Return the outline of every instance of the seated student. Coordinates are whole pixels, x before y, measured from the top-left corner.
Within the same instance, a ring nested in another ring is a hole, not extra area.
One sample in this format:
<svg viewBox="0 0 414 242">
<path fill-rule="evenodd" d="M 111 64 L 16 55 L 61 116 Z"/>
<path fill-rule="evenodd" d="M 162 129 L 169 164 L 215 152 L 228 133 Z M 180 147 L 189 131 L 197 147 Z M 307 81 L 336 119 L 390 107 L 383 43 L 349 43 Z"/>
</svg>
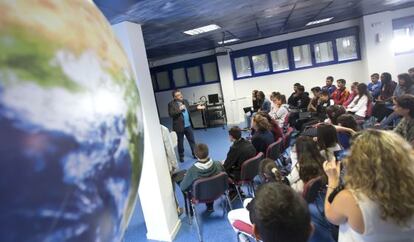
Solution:
<svg viewBox="0 0 414 242">
<path fill-rule="evenodd" d="M 333 105 L 333 101 L 334 100 L 330 99 L 328 91 L 324 90 L 325 91 L 321 91 L 316 108 L 316 112 L 312 114 L 312 117 L 304 119 L 297 119 L 295 123 L 295 127 L 296 129 L 301 131 L 309 127 L 325 120 L 326 118 L 327 113 L 326 111 L 329 106 Z"/>
<path fill-rule="evenodd" d="M 276 96 L 281 95 L 279 92 L 272 92 L 270 96 L 271 106 L 271 108 L 269 114 L 271 115 L 277 112 L 278 110 L 278 106 L 276 104 Z"/>
<path fill-rule="evenodd" d="M 394 132 L 398 133 L 400 135 L 412 145 L 414 146 L 414 97 L 413 95 L 405 94 L 395 99 L 395 101 L 394 112 L 398 115 L 402 116 L 403 118 L 402 119 L 394 130 Z"/>
<path fill-rule="evenodd" d="M 354 99 L 357 95 L 357 87 L 359 83 L 357 82 L 353 82 L 351 86 L 351 89 L 350 94 L 348 98 L 343 104 L 343 105 L 346 109 L 349 105 Z"/>
<path fill-rule="evenodd" d="M 379 81 L 379 77 L 380 77 L 378 73 L 375 73 L 371 75 L 371 81 L 368 85 L 368 89 L 371 94 L 371 95 L 375 101 L 378 98 L 381 92 L 381 81 Z"/>
<path fill-rule="evenodd" d="M 302 85 L 299 83 L 295 83 L 293 86 L 293 88 L 294 92 L 289 96 L 288 100 L 287 104 L 288 102 L 288 105 L 292 105 L 293 107 L 295 100 L 296 96 L 298 96 L 298 92 L 297 88 Z"/>
<path fill-rule="evenodd" d="M 272 118 L 273 119 L 278 123 L 279 127 L 283 129 L 284 128 L 285 120 L 287 116 L 289 113 L 288 105 L 286 103 L 286 99 L 285 95 L 279 94 L 280 95 L 276 95 L 274 99 L 274 103 L 277 108 L 277 111 L 273 113 L 269 113 Z"/>
<path fill-rule="evenodd" d="M 241 130 L 238 126 L 233 126 L 229 131 L 229 137 L 231 142 L 233 142 L 232 146 L 231 146 L 223 165 L 226 172 L 231 178 L 238 180 L 240 179 L 240 173 L 243 162 L 255 156 L 256 152 L 255 148 L 252 143 L 242 138 L 241 134 Z"/>
<path fill-rule="evenodd" d="M 266 118 L 260 115 L 256 115 L 253 119 L 253 129 L 254 133 L 251 139 L 251 141 L 256 150 L 257 153 L 262 152 L 266 154 L 267 147 L 272 143 L 274 142 L 274 137 L 270 130 L 272 128 L 270 124 Z"/>
<path fill-rule="evenodd" d="M 252 105 L 253 106 L 244 108 L 245 112 L 245 117 L 246 127 L 247 129 L 250 128 L 251 124 L 251 118 L 260 108 L 260 106 L 258 102 L 257 97 L 258 90 L 253 90 L 252 93 Z"/>
<path fill-rule="evenodd" d="M 414 198 L 413 194 L 414 180 L 414 154 L 410 145 L 404 140 L 393 132 L 370 129 L 359 133 L 354 137 L 349 155 L 341 164 L 333 160 L 329 160 L 324 163 L 324 169 L 328 177 L 328 183 L 325 201 L 325 215 L 330 222 L 339 226 L 339 242 L 353 241 L 364 242 L 404 242 L 413 241 L 414 235 Z M 344 179 L 345 187 L 340 186 L 340 167 L 342 163 L 346 172 Z"/>
<path fill-rule="evenodd" d="M 330 105 L 326 110 L 327 118 L 324 122 L 328 124 L 337 125 L 338 123 L 338 121 L 337 120 L 339 116 L 346 113 L 346 111 L 344 107 L 339 105 Z"/>
<path fill-rule="evenodd" d="M 375 104 L 373 108 L 372 115 L 376 118 L 378 122 L 382 121 L 384 118 L 388 116 L 393 112 L 391 108 L 392 106 L 392 99 L 395 88 L 396 88 L 397 84 L 396 82 L 392 80 L 392 77 L 390 73 L 385 72 L 381 74 L 381 91 L 379 96 L 377 99 Z"/>
<path fill-rule="evenodd" d="M 413 67 L 409 69 L 408 68 L 408 73 L 413 80 L 414 78 L 414 67 Z"/>
<path fill-rule="evenodd" d="M 333 100 L 335 105 L 343 105 L 343 104 L 348 98 L 350 94 L 346 87 L 346 80 L 344 79 L 338 79 L 337 82 L 337 86 L 336 90 L 332 93 L 331 97 Z"/>
<path fill-rule="evenodd" d="M 210 177 L 216 175 L 221 172 L 225 170 L 219 161 L 213 161 L 209 156 L 209 150 L 207 145 L 201 143 L 196 145 L 195 150 L 195 155 L 197 158 L 197 162 L 192 165 L 185 175 L 181 183 L 180 182 L 180 187 L 183 192 L 191 191 L 193 183 L 198 179 L 203 178 Z M 206 205 L 209 212 L 213 211 L 214 209 L 213 203 L 207 203 Z"/>
<path fill-rule="evenodd" d="M 265 242 L 307 242 L 313 231 L 313 227 L 311 223 L 309 210 L 307 205 L 301 196 L 288 186 L 280 183 L 271 182 L 260 186 L 254 199 L 245 201 L 245 208 L 237 209 L 230 211 L 228 215 L 229 221 L 233 225 L 235 220 L 239 220 L 247 224 L 252 225 L 254 234 L 257 240 Z"/>
<path fill-rule="evenodd" d="M 336 89 L 336 87 L 337 86 L 333 85 L 334 79 L 332 76 L 328 76 L 327 78 L 326 76 L 326 84 L 323 88 L 322 86 L 322 90 L 328 91 L 329 95 L 331 96 Z"/>
<path fill-rule="evenodd" d="M 298 86 L 297 88 L 297 92 L 293 99 L 289 101 L 289 107 L 294 109 L 305 110 L 309 104 L 310 100 L 309 96 L 306 92 L 305 94 L 305 90 L 304 86 Z"/>
<path fill-rule="evenodd" d="M 363 120 L 366 116 L 366 114 L 369 102 L 372 102 L 372 98 L 370 93 L 369 92 L 365 83 L 359 83 L 357 89 L 358 95 L 354 100 L 348 107 L 346 110 L 348 112 L 354 114 L 356 119 L 359 120 Z"/>
<path fill-rule="evenodd" d="M 316 140 L 317 138 L 317 143 L 319 147 L 321 155 L 327 160 L 330 160 L 335 159 L 336 155 L 336 151 L 337 152 L 342 150 L 342 148 L 339 144 L 337 136 L 337 132 L 334 126 L 333 125 L 325 124 L 320 124 L 317 128 L 317 133 Z"/>
<path fill-rule="evenodd" d="M 304 184 L 310 180 L 323 174 L 322 164 L 324 160 L 319 150 L 316 142 L 312 138 L 305 136 L 299 136 L 292 150 L 295 153 L 297 161 L 296 163 L 292 158 L 292 170 L 290 174 L 286 178 L 287 183 L 296 191 L 300 193 L 303 192 L 303 188 Z M 320 167 L 321 169 L 317 168 Z"/>
<path fill-rule="evenodd" d="M 350 114 L 344 114 L 340 116 L 339 116 L 337 120 L 338 122 L 338 126 L 350 129 L 355 132 L 350 132 L 344 129 L 339 129 L 335 127 L 338 133 L 338 140 L 340 144 L 343 148 L 344 150 L 348 150 L 350 147 L 350 140 L 353 133 L 358 131 L 358 125 L 356 120 L 354 116 Z"/>
<path fill-rule="evenodd" d="M 397 98 L 405 94 L 409 94 L 414 95 L 414 80 L 412 80 L 409 74 L 405 73 L 398 75 L 398 83 L 396 89 L 394 90 L 393 99 Z M 392 123 L 398 121 L 400 117 L 394 112 L 393 112 L 385 118 L 381 122 L 378 126 L 382 129 L 386 129 L 388 126 L 392 126 Z M 391 108 L 391 106 L 388 107 Z"/>
<path fill-rule="evenodd" d="M 261 115 L 261 116 L 265 117 L 271 126 L 271 131 L 274 137 L 274 141 L 276 141 L 280 138 L 283 138 L 283 132 L 281 128 L 279 126 L 277 122 L 273 119 L 271 117 L 268 113 L 264 112 L 258 112 L 257 115 Z M 252 135 L 254 133 L 253 131 Z"/>
<path fill-rule="evenodd" d="M 313 98 L 311 99 L 307 109 L 309 113 L 310 112 L 316 112 L 317 110 L 318 101 L 321 93 L 321 88 L 319 87 L 314 87 L 311 89 L 312 95 L 313 93 Z"/>
<path fill-rule="evenodd" d="M 261 111 L 269 113 L 271 108 L 271 102 L 266 98 L 264 93 L 263 91 L 259 91 L 257 94 L 257 99 L 260 105 L 260 107 L 258 111 Z"/>
<path fill-rule="evenodd" d="M 309 210 L 306 203 L 301 196 L 288 186 L 278 183 L 268 183 L 261 186 L 258 190 L 256 197 L 249 204 L 247 208 L 250 212 L 250 219 L 253 225 L 254 236 L 264 242 L 307 242 L 314 228 L 311 224 Z"/>
<path fill-rule="evenodd" d="M 262 184 L 270 182 L 281 182 L 282 180 L 282 176 L 278 169 L 274 160 L 267 158 L 265 158 L 260 162 L 258 170 L 258 176 L 260 177 L 261 183 Z"/>
</svg>

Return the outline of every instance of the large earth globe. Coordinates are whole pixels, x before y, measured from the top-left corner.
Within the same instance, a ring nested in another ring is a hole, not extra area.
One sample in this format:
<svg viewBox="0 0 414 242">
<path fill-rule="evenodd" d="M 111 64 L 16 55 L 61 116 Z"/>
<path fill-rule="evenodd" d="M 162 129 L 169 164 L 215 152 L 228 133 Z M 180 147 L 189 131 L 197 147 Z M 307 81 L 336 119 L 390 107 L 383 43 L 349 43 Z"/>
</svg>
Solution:
<svg viewBox="0 0 414 242">
<path fill-rule="evenodd" d="M 0 234 L 0 242 L 17 241 L 120 241 L 129 220 L 137 198 L 138 185 L 142 166 L 143 142 L 143 125 L 139 94 L 127 59 L 105 18 L 91 1 L 83 0 L 58 1 L 50 0 L 0 0 Z"/>
</svg>

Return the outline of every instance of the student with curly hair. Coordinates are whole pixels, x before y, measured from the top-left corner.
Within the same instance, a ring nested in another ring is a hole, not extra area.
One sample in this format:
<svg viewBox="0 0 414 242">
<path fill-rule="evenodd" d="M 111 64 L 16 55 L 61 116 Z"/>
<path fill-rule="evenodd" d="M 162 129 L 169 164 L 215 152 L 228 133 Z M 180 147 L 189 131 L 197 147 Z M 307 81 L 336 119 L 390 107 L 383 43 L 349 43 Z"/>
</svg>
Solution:
<svg viewBox="0 0 414 242">
<path fill-rule="evenodd" d="M 339 225 L 339 242 L 379 242 L 392 241 L 405 242 L 412 241 L 414 233 L 414 154 L 410 145 L 393 131 L 368 130 L 355 135 L 351 148 L 350 155 L 344 160 L 343 164 L 346 171 L 345 180 L 345 187 L 342 191 L 338 189 L 340 173 L 340 164 L 334 160 L 326 161 L 323 166 L 328 178 L 327 194 L 325 200 L 325 214 L 328 220 L 334 224 Z"/>
<path fill-rule="evenodd" d="M 256 150 L 257 153 L 262 152 L 266 154 L 267 147 L 272 143 L 274 142 L 274 137 L 270 130 L 271 130 L 271 125 L 268 121 L 267 118 L 260 115 L 255 115 L 253 119 L 253 124 L 254 134 L 252 137 L 251 141 Z"/>
</svg>

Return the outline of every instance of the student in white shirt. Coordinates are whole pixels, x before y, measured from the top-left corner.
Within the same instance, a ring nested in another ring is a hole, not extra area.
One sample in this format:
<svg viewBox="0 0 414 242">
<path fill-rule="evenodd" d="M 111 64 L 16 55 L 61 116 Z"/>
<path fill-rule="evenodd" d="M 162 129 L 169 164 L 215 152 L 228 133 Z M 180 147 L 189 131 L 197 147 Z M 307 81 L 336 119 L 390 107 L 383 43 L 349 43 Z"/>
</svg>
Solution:
<svg viewBox="0 0 414 242">
<path fill-rule="evenodd" d="M 345 180 L 346 187 L 342 190 L 338 189 L 341 163 L 332 160 L 324 162 L 324 169 L 328 177 L 327 193 L 325 200 L 325 216 L 330 222 L 339 226 L 339 242 L 406 242 L 413 241 L 414 235 L 414 154 L 410 145 L 397 134 L 390 131 L 368 130 L 354 136 L 353 142 L 349 156 L 344 160 L 343 165 L 346 171 Z"/>
<path fill-rule="evenodd" d="M 357 87 L 357 92 L 358 94 L 351 103 L 346 110 L 351 113 L 355 115 L 356 120 L 364 119 L 366 116 L 366 114 L 369 102 L 373 101 L 372 100 L 371 94 L 369 92 L 366 84 L 364 83 L 360 83 Z"/>
</svg>

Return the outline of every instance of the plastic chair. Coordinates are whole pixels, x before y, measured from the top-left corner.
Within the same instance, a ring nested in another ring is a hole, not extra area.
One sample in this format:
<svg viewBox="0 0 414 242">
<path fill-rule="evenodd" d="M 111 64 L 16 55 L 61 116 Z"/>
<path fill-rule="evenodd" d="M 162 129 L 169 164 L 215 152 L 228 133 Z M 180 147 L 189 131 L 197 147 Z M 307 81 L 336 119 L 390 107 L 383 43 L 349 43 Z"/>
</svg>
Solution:
<svg viewBox="0 0 414 242">
<path fill-rule="evenodd" d="M 192 195 L 191 200 L 191 208 L 195 219 L 199 241 L 203 241 L 201 232 L 197 217 L 195 206 L 196 204 L 213 202 L 224 195 L 226 199 L 226 201 L 223 201 L 223 217 L 225 214 L 226 206 L 225 202 L 227 202 L 230 210 L 232 210 L 232 206 L 228 194 L 228 180 L 229 180 L 228 176 L 225 172 L 221 172 L 214 176 L 210 177 L 197 179 L 193 184 L 191 195 Z"/>
<path fill-rule="evenodd" d="M 283 145 L 282 150 L 286 150 L 289 147 L 291 139 L 292 134 L 294 130 L 292 127 L 289 127 L 287 130 L 287 131 L 284 137 L 283 136 L 284 141 L 283 139 Z"/>
<path fill-rule="evenodd" d="M 261 152 L 256 155 L 256 156 L 249 159 L 242 163 L 241 170 L 240 180 L 236 181 L 232 181 L 236 188 L 237 194 L 241 202 L 242 203 L 243 203 L 241 194 L 240 190 L 242 185 L 247 185 L 249 191 L 253 196 L 254 198 L 254 193 L 253 180 L 257 175 L 260 162 L 264 157 L 264 154 Z"/>
<path fill-rule="evenodd" d="M 266 151 L 266 158 L 271 158 L 269 159 L 275 160 L 280 157 L 283 141 L 282 137 L 281 139 L 280 137 L 277 141 L 269 145 Z"/>
<path fill-rule="evenodd" d="M 244 222 L 240 220 L 237 220 L 233 222 L 232 226 L 238 230 L 237 235 L 237 241 L 240 241 L 240 234 L 243 234 L 252 239 L 256 239 L 255 238 L 253 231 L 253 226 Z"/>
</svg>

